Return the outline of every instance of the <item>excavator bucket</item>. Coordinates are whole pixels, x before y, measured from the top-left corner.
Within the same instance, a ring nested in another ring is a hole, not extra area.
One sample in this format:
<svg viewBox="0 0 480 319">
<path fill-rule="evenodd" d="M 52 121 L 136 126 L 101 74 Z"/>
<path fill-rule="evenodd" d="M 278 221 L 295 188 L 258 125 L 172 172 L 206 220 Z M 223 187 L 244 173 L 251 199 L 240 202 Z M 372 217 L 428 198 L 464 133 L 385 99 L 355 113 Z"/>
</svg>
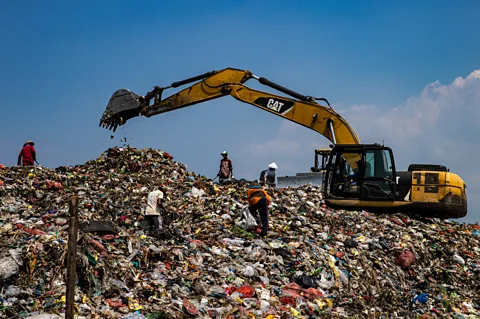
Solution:
<svg viewBox="0 0 480 319">
<path fill-rule="evenodd" d="M 112 95 L 100 121 L 99 126 L 115 131 L 118 126 L 125 124 L 127 120 L 140 115 L 140 111 L 142 104 L 140 101 L 140 96 L 134 93 L 127 89 L 119 89 Z"/>
</svg>

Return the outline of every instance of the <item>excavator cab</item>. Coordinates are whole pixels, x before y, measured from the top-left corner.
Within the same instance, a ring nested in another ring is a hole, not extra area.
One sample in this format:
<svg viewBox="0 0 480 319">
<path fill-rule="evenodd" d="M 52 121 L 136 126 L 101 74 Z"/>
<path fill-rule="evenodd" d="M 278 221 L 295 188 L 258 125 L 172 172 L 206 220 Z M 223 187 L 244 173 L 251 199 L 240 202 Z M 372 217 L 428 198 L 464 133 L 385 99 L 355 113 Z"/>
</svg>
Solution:
<svg viewBox="0 0 480 319">
<path fill-rule="evenodd" d="M 377 201 L 394 201 L 396 192 L 396 175 L 394 159 L 392 150 L 388 147 L 382 146 L 378 144 L 367 144 L 350 145 L 335 145 L 331 151 L 326 170 L 326 177 L 324 183 L 324 189 L 327 200 L 329 198 L 342 200 Z"/>
<path fill-rule="evenodd" d="M 326 168 L 324 183 L 324 189 L 325 201 L 328 206 L 335 209 L 358 210 L 366 210 L 373 213 L 404 213 L 423 217 L 446 218 L 461 218 L 467 214 L 467 203 L 466 186 L 459 176 L 450 172 L 443 165 L 420 164 L 410 165 L 409 171 L 396 171 L 393 153 L 390 148 L 379 144 L 337 144 L 332 148 Z"/>
<path fill-rule="evenodd" d="M 330 153 L 331 149 L 330 148 L 328 148 L 323 149 L 315 149 L 314 167 L 311 167 L 311 172 L 320 172 L 325 170 L 326 165 L 328 161 L 328 157 Z"/>
</svg>

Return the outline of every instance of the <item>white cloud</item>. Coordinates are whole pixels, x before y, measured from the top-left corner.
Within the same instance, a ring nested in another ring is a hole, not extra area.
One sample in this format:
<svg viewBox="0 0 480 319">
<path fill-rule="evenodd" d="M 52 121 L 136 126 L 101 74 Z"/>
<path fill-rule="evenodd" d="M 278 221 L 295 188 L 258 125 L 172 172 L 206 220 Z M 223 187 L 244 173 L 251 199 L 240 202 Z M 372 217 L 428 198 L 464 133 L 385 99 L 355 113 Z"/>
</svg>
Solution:
<svg viewBox="0 0 480 319">
<path fill-rule="evenodd" d="M 282 139 L 283 134 L 279 133 L 277 136 L 264 142 L 251 145 L 249 150 L 251 154 L 255 156 L 262 157 L 268 156 L 270 157 L 283 156 L 297 152 L 300 150 L 300 142 L 298 141 L 286 139 Z"/>
<path fill-rule="evenodd" d="M 302 140 L 298 134 L 299 125 L 288 120 L 282 120 L 277 131 L 275 132 L 271 132 L 271 135 L 264 138 L 259 138 L 258 142 L 250 144 L 248 151 L 250 155 L 259 158 L 268 158 L 273 159 L 283 157 L 291 157 L 301 151 L 302 145 Z"/>
<path fill-rule="evenodd" d="M 443 85 L 437 81 L 426 86 L 419 96 L 411 97 L 403 104 L 391 109 L 374 106 L 354 106 L 342 113 L 351 123 L 355 127 L 363 141 L 383 138 L 391 144 L 403 149 L 422 152 L 443 153 L 448 157 L 457 155 L 459 144 L 468 141 L 476 141 L 480 131 L 475 124 L 480 121 L 480 70 L 476 70 L 464 78 L 458 77 L 451 84 Z M 446 147 L 451 148 L 445 153 Z"/>
<path fill-rule="evenodd" d="M 291 121 L 287 120 L 283 120 L 280 125 L 280 132 L 284 133 L 288 133 L 298 131 L 301 127 L 295 123 Z"/>
<path fill-rule="evenodd" d="M 406 170 L 410 163 L 436 163 L 446 165 L 451 171 L 460 175 L 468 184 L 469 210 L 466 221 L 480 220 L 480 201 L 474 198 L 480 198 L 480 168 L 477 164 L 480 157 L 479 141 L 480 133 L 480 70 L 476 70 L 465 77 L 458 77 L 449 84 L 442 84 L 438 81 L 429 84 L 416 96 L 410 97 L 403 103 L 395 107 L 388 107 L 373 105 L 354 105 L 339 111 L 350 123 L 354 127 L 363 143 L 383 142 L 393 149 L 397 166 L 400 170 Z M 305 167 L 298 167 L 298 160 L 303 159 L 303 165 L 308 157 L 313 157 L 312 139 L 308 139 L 305 130 L 296 130 L 297 125 L 284 120 L 274 136 L 261 143 L 254 144 L 250 150 L 252 156 L 273 155 L 284 164 L 295 168 L 299 171 L 306 171 Z M 311 148 L 310 154 L 298 154 Z M 325 146 L 329 143 L 325 140 Z"/>
<path fill-rule="evenodd" d="M 406 169 L 409 163 L 437 163 L 445 165 L 464 179 L 468 186 L 469 206 L 469 212 L 466 220 L 480 220 L 480 202 L 474 199 L 480 196 L 480 168 L 477 164 L 480 157 L 480 149 L 477 147 L 480 133 L 480 70 L 476 70 L 465 77 L 457 77 L 452 83 L 444 85 L 437 81 L 426 86 L 419 95 L 408 99 L 404 104 L 391 109 L 372 106 L 357 106 L 347 109 L 343 114 L 351 123 L 355 127 L 363 142 L 377 142 L 380 138 L 385 138 L 385 143 L 392 147 L 397 161 L 401 169 Z"/>
</svg>

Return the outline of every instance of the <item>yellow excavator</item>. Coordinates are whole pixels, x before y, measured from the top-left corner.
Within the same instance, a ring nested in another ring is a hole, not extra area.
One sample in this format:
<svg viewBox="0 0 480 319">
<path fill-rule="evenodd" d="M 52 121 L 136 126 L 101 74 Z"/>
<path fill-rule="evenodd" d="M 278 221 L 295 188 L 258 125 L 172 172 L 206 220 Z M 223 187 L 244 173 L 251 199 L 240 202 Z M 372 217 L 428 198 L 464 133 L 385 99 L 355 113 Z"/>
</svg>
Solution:
<svg viewBox="0 0 480 319">
<path fill-rule="evenodd" d="M 262 77 L 258 77 L 247 70 L 226 68 L 213 71 L 180 81 L 174 82 L 170 86 L 162 87 L 157 86 L 143 96 L 134 93 L 127 89 L 118 89 L 111 97 L 99 125 L 113 131 L 130 119 L 139 116 L 149 117 L 229 95 L 240 101 L 251 105 L 311 129 L 326 137 L 332 143 L 328 158 L 323 164 L 324 177 L 322 184 L 326 204 L 331 208 L 351 210 L 363 210 L 382 213 L 399 212 L 425 217 L 448 218 L 461 218 L 467 215 L 467 203 L 466 184 L 458 175 L 451 172 L 443 165 L 427 164 L 411 164 L 407 171 L 396 171 L 393 153 L 390 148 L 379 144 L 361 144 L 356 132 L 343 117 L 333 109 L 327 99 L 303 95 Z M 247 87 L 244 83 L 253 78 L 262 84 L 290 96 L 288 97 L 260 91 Z M 190 83 L 195 83 L 166 98 L 162 98 L 163 91 L 170 88 L 177 88 Z M 324 101 L 328 106 L 321 105 L 317 101 Z"/>
</svg>

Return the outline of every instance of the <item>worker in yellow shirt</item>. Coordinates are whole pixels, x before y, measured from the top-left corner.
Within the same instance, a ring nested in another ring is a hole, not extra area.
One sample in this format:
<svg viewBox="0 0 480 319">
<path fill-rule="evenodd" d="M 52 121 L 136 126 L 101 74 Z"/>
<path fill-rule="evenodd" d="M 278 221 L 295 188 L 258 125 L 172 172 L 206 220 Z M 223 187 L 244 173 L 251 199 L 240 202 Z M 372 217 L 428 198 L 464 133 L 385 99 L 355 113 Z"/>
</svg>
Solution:
<svg viewBox="0 0 480 319">
<path fill-rule="evenodd" d="M 257 212 L 259 212 L 262 225 L 260 236 L 266 236 L 269 227 L 268 222 L 268 207 L 270 204 L 271 198 L 264 189 L 263 190 L 257 182 L 248 190 L 247 198 L 248 196 L 249 209 L 250 213 L 254 216 L 258 216 Z"/>
</svg>

